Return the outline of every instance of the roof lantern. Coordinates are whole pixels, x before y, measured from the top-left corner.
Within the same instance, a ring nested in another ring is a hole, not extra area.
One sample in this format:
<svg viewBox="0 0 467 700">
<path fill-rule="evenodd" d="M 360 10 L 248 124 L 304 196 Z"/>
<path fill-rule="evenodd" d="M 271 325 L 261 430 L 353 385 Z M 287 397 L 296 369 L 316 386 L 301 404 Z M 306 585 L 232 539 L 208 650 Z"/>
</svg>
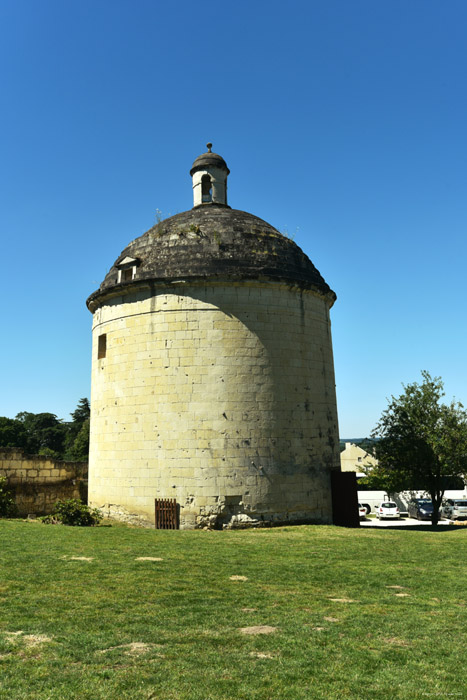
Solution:
<svg viewBox="0 0 467 700">
<path fill-rule="evenodd" d="M 227 206 L 227 177 L 230 172 L 224 159 L 219 155 L 212 152 L 212 143 L 207 143 L 208 151 L 199 156 L 194 162 L 190 171 L 192 178 L 193 185 L 194 207 L 216 204 L 219 205 Z"/>
</svg>

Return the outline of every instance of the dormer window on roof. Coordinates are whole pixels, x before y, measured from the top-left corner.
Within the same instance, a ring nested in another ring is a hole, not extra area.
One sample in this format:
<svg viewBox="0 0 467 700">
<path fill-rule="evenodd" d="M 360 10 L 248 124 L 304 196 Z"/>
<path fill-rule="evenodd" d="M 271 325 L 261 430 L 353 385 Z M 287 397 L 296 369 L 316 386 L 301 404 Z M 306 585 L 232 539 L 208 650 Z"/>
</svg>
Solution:
<svg viewBox="0 0 467 700">
<path fill-rule="evenodd" d="M 132 258 L 127 256 L 116 264 L 117 270 L 117 283 L 132 281 L 135 278 L 137 266 L 140 264 L 140 260 L 137 258 Z"/>
</svg>

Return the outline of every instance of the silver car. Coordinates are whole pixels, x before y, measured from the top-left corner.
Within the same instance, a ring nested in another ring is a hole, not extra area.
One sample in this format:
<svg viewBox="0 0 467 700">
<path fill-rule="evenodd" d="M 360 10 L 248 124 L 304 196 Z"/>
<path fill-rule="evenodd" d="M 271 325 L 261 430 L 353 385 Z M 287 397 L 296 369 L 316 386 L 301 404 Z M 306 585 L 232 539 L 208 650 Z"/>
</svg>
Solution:
<svg viewBox="0 0 467 700">
<path fill-rule="evenodd" d="M 441 515 L 446 518 L 451 520 L 455 520 L 463 518 L 467 518 L 467 499 L 447 499 L 444 503 L 441 511 Z"/>
</svg>

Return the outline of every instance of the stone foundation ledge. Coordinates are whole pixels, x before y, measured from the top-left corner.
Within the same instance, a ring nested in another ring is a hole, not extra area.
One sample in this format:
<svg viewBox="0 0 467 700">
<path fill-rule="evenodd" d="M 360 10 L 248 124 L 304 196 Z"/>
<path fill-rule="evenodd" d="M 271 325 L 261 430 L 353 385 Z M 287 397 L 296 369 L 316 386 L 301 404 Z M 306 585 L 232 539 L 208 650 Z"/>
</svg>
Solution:
<svg viewBox="0 0 467 700">
<path fill-rule="evenodd" d="M 204 529 L 211 530 L 222 530 L 277 527 L 291 525 L 318 524 L 331 524 L 331 520 L 318 512 L 312 514 L 308 511 L 304 511 L 262 514 L 239 512 L 233 514 L 219 513 L 204 513 L 184 512 L 181 508 L 180 517 L 180 530 Z M 97 508 L 102 512 L 103 517 L 138 527 L 151 528 L 155 527 L 154 519 L 147 514 L 130 510 L 119 504 L 93 502 L 89 504 L 93 508 Z"/>
<path fill-rule="evenodd" d="M 291 525 L 316 524 L 331 524 L 331 521 L 320 514 L 314 514 L 312 515 L 308 512 L 299 512 L 289 513 L 268 513 L 266 514 L 238 513 L 231 515 L 201 515 L 196 517 L 195 522 L 195 529 L 214 529 L 221 530 L 276 527 Z"/>
<path fill-rule="evenodd" d="M 100 510 L 104 518 L 110 519 L 131 525 L 144 528 L 154 528 L 154 520 L 150 521 L 147 515 L 129 511 L 121 505 L 108 503 L 100 504 L 93 502 L 88 505 L 93 508 Z"/>
</svg>

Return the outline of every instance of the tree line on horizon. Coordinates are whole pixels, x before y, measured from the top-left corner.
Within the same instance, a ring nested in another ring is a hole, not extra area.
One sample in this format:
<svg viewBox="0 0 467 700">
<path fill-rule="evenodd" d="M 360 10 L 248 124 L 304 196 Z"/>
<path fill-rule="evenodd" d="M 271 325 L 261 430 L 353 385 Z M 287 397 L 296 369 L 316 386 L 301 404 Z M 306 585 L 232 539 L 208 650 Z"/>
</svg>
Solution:
<svg viewBox="0 0 467 700">
<path fill-rule="evenodd" d="M 75 410 L 70 414 L 72 420 L 67 422 L 50 413 L 33 413 L 25 411 L 18 413 L 15 418 L 0 417 L 0 447 L 13 448 L 20 448 L 27 454 L 35 454 L 65 461 L 88 461 L 89 445 L 90 403 L 87 398 L 81 398 Z"/>
</svg>

